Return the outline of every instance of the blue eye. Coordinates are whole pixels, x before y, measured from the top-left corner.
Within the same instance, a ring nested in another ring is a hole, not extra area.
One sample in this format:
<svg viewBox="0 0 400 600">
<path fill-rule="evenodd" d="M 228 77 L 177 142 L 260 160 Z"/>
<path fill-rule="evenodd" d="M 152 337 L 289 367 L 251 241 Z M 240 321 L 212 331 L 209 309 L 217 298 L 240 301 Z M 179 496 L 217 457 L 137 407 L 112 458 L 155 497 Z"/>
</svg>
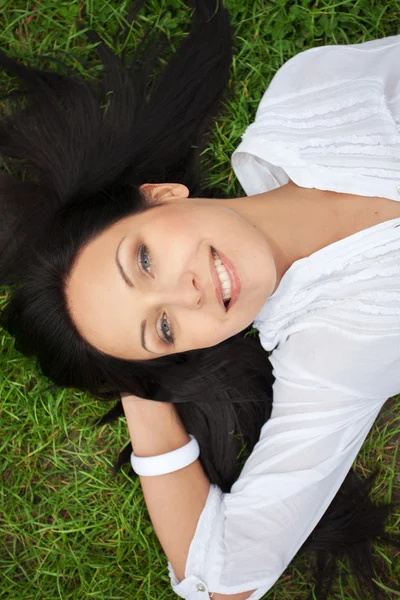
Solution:
<svg viewBox="0 0 400 600">
<path fill-rule="evenodd" d="M 160 324 L 160 328 L 164 339 L 167 343 L 172 344 L 174 343 L 174 340 L 172 331 L 165 314 L 165 312 L 162 316 Z"/>
<path fill-rule="evenodd" d="M 148 246 L 146 246 L 142 244 L 139 249 L 139 260 L 141 269 L 147 273 L 150 273 L 151 262 L 151 258 L 150 253 L 147 247 Z"/>
</svg>

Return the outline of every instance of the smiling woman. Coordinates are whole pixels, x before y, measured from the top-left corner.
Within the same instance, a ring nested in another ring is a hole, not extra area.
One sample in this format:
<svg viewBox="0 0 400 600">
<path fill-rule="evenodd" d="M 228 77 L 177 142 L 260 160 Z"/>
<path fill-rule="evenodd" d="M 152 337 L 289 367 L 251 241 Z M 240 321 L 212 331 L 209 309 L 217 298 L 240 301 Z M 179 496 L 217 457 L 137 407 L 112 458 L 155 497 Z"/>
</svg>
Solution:
<svg viewBox="0 0 400 600">
<path fill-rule="evenodd" d="M 0 123 L 1 183 L 0 283 L 16 283 L 1 324 L 15 337 L 17 350 L 37 358 L 41 371 L 57 385 L 81 389 L 101 398 L 119 400 L 110 416 L 125 412 L 133 446 L 131 460 L 141 478 L 146 502 L 158 536 L 168 558 L 172 587 L 183 599 L 200 600 L 208 593 L 217 600 L 257 600 L 272 587 L 297 552 L 308 549 L 317 552 L 317 598 L 328 598 L 338 558 L 348 555 L 366 587 L 376 590 L 370 544 L 377 537 L 399 545 L 398 537 L 384 535 L 384 521 L 391 507 L 375 507 L 368 498 L 372 480 L 363 483 L 349 470 L 384 401 L 400 391 L 400 203 L 394 179 L 399 179 L 399 36 L 350 46 L 316 48 L 295 57 L 278 71 L 233 158 L 233 167 L 249 197 L 207 199 L 201 183 L 199 159 L 206 132 L 216 114 L 228 78 L 232 55 L 231 25 L 220 1 L 202 0 L 196 3 L 190 32 L 156 80 L 151 69 L 158 46 L 140 44 L 130 65 L 116 57 L 102 42 L 97 48 L 105 67 L 101 79 L 93 81 L 27 67 L 0 53 L 0 65 L 22 83 L 7 99 L 7 114 Z M 259 339 L 245 334 L 252 322 L 260 332 Z"/>
</svg>

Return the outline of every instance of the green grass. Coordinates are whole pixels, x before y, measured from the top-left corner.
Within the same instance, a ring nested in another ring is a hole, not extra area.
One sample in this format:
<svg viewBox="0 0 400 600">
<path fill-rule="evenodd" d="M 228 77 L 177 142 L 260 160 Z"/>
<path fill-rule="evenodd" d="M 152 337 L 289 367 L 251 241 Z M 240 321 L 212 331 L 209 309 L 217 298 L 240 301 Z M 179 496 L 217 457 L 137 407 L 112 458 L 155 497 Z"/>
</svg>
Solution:
<svg viewBox="0 0 400 600">
<path fill-rule="evenodd" d="M 49 382 L 39 376 L 33 363 L 17 355 L 7 335 L 0 335 L 0 449 L 1 453 L 0 540 L 0 600 L 149 599 L 159 600 L 176 598 L 170 587 L 165 558 L 149 521 L 138 481 L 132 481 L 124 472 L 115 479 L 112 474 L 113 460 L 128 438 L 125 421 L 99 429 L 92 425 L 107 409 L 105 405 L 79 393 L 45 391 Z M 354 43 L 399 33 L 400 2 L 396 0 L 324 0 L 226 0 L 235 29 L 237 45 L 229 96 L 204 158 L 209 168 L 209 182 L 229 195 L 239 191 L 230 166 L 230 156 L 246 127 L 253 119 L 258 102 L 272 76 L 283 63 L 301 50 L 318 45 Z M 128 1 L 0 0 L 0 38 L 2 47 L 26 60 L 37 53 L 70 52 L 69 62 L 79 71 L 84 70 L 73 56 L 95 64 L 95 54 L 75 24 L 80 15 L 111 44 L 117 25 L 123 23 Z M 376 465 L 381 470 L 373 494 L 378 501 L 400 500 L 400 397 L 387 404 L 374 426 L 356 462 L 359 471 L 369 475 Z M 129 47 L 148 26 L 158 27 L 177 42 L 184 34 L 189 14 L 184 2 L 177 0 L 149 0 L 126 42 Z M 270 600 L 304 600 L 311 589 L 299 562 L 295 562 L 266 596 Z M 399 598 L 400 555 L 380 545 L 377 550 L 387 574 L 384 596 L 389 599 Z M 332 600 L 351 600 L 358 597 L 351 577 L 347 580 L 345 567 L 331 595 Z M 399 531 L 400 515 L 398 511 L 391 521 L 391 531 Z M 7 292 L 3 289 L 0 302 L 4 302 Z"/>
</svg>

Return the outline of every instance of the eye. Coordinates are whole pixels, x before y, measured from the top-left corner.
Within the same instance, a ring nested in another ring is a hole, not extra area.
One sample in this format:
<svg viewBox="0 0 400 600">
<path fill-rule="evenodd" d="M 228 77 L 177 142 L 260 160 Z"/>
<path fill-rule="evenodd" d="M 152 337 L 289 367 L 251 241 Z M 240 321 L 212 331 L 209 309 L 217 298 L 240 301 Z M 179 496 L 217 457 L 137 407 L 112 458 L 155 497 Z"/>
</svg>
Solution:
<svg viewBox="0 0 400 600">
<path fill-rule="evenodd" d="M 149 274 L 151 273 L 151 256 L 149 251 L 146 245 L 142 244 L 139 248 L 138 253 L 138 260 L 141 270 L 144 271 Z"/>
<path fill-rule="evenodd" d="M 174 339 L 172 330 L 165 313 L 163 313 L 160 323 L 159 327 L 160 327 L 162 337 L 164 341 L 170 344 L 174 344 Z"/>
</svg>

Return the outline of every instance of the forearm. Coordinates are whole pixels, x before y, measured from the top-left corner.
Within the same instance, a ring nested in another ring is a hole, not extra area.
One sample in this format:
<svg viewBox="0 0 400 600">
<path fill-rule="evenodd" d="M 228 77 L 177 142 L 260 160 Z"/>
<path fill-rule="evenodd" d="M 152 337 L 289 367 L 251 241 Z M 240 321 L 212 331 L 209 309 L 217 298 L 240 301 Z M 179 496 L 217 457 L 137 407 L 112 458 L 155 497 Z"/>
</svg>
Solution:
<svg viewBox="0 0 400 600">
<path fill-rule="evenodd" d="M 147 507 L 158 538 L 179 579 L 184 579 L 185 566 L 189 548 L 200 515 L 204 507 L 210 486 L 199 461 L 197 460 L 186 468 L 165 475 L 145 477 L 140 478 Z M 190 439 L 172 405 L 168 403 L 156 402 L 134 398 L 125 398 L 123 404 L 133 449 L 137 456 L 154 456 L 177 449 L 188 443 Z"/>
<path fill-rule="evenodd" d="M 140 477 L 145 500 L 156 533 L 165 553 L 172 565 L 177 576 L 181 581 L 185 576 L 185 569 L 189 548 L 194 535 L 199 518 L 203 510 L 210 488 L 210 483 L 201 466 L 200 461 L 196 461 L 183 469 L 165 475 Z M 182 424 L 176 411 L 172 404 L 139 399 L 132 397 L 127 397 L 122 400 L 134 452 L 138 456 L 153 456 L 174 450 L 188 443 L 190 439 Z M 251 592 L 241 594 L 229 595 L 213 594 L 213 600 L 245 600 Z"/>
</svg>

